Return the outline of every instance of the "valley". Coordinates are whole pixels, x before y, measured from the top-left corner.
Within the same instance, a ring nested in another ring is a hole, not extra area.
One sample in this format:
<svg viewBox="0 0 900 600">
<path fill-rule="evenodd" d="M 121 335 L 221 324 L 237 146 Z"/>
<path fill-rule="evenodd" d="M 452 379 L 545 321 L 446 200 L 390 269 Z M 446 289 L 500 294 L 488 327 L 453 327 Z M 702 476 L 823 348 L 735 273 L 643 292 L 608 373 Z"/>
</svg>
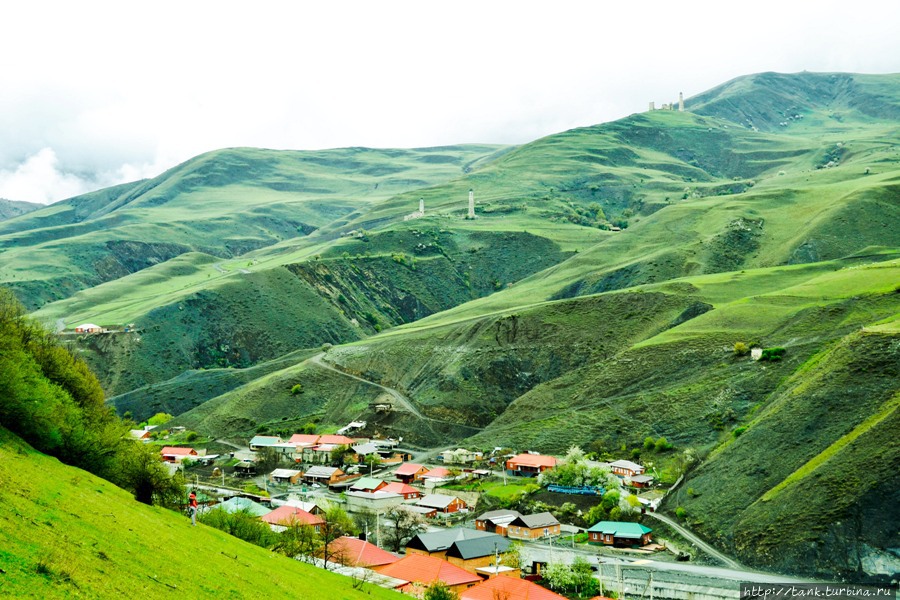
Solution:
<svg viewBox="0 0 900 600">
<path fill-rule="evenodd" d="M 896 574 L 900 451 L 895 441 L 900 374 L 900 76 L 805 73 L 747 75 L 686 100 L 686 111 L 656 110 L 552 135 L 520 146 L 467 145 L 401 150 L 354 148 L 309 152 L 233 148 L 201 155 L 153 179 L 117 186 L 41 208 L 0 205 L 0 282 L 95 371 L 111 407 L 139 423 L 160 412 L 174 415 L 171 425 L 244 447 L 256 435 L 290 436 L 308 428 L 329 435 L 350 421 L 366 421 L 365 438 L 400 438 L 418 452 L 459 446 L 486 452 L 499 448 L 563 455 L 574 445 L 601 456 L 652 464 L 667 487 L 682 477 L 660 508 L 723 553 L 752 568 L 810 578 L 887 581 Z M 74 333 L 87 322 L 118 333 Z M 667 440 L 669 450 L 644 448 L 646 438 Z M 466 218 L 469 189 L 474 193 L 475 219 Z"/>
</svg>

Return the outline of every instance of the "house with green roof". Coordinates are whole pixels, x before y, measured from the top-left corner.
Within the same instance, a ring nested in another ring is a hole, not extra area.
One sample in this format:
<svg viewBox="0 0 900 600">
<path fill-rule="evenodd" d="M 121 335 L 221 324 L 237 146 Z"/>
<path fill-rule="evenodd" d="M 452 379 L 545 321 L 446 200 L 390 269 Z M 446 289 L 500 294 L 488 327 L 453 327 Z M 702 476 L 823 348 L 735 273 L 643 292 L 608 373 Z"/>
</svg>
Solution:
<svg viewBox="0 0 900 600">
<path fill-rule="evenodd" d="M 638 523 L 611 521 L 601 521 L 587 530 L 588 536 L 588 543 L 596 545 L 637 546 L 642 546 L 650 543 L 652 529 Z"/>
<path fill-rule="evenodd" d="M 233 513 L 245 511 L 254 516 L 259 517 L 271 512 L 271 508 L 266 507 L 247 498 L 239 497 L 234 497 L 214 507 L 217 510 L 223 510 L 229 513 Z"/>
</svg>

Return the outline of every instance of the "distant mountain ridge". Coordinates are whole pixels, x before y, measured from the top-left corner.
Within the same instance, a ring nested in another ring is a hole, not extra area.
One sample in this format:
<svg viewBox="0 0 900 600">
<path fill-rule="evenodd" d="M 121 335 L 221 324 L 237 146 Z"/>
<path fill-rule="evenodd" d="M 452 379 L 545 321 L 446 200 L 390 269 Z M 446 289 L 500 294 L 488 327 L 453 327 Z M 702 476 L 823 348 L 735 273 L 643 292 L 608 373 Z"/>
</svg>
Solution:
<svg viewBox="0 0 900 600">
<path fill-rule="evenodd" d="M 44 207 L 44 205 L 36 203 L 29 202 L 8 200 L 0 198 L 0 221 L 2 221 L 23 215 L 24 214 L 37 210 Z"/>
</svg>

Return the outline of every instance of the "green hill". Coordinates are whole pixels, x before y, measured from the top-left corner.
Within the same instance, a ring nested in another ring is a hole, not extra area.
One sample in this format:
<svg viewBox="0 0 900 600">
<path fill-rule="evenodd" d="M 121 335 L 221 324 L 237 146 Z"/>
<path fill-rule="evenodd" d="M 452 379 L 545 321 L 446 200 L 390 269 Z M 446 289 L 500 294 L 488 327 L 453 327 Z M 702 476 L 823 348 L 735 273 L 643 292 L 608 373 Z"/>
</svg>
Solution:
<svg viewBox="0 0 900 600">
<path fill-rule="evenodd" d="M 391 433 L 422 447 L 455 443 L 560 452 L 577 443 L 620 458 L 640 456 L 670 482 L 687 467 L 686 479 L 666 508 L 682 507 L 692 528 L 749 564 L 823 577 L 874 578 L 891 541 L 862 520 L 882 510 L 884 532 L 898 529 L 889 503 L 897 483 L 884 466 L 897 462 L 887 436 L 895 419 L 896 371 L 900 223 L 900 75 L 766 74 L 737 79 L 687 101 L 688 112 L 654 111 L 542 138 L 520 147 L 402 151 L 335 150 L 312 161 L 345 186 L 336 205 L 303 197 L 316 230 L 308 235 L 262 235 L 244 231 L 270 203 L 299 212 L 276 188 L 307 168 L 297 166 L 312 155 L 227 150 L 175 168 L 151 191 L 144 182 L 87 197 L 54 214 L 36 213 L 0 225 L 0 244 L 24 257 L 31 241 L 82 227 L 67 211 L 90 205 L 95 225 L 123 210 L 119 219 L 148 218 L 145 260 L 127 275 L 73 294 L 63 276 L 52 283 L 60 299 L 34 313 L 46 323 L 136 324 L 136 332 L 64 337 L 97 369 L 117 408 L 144 416 L 163 409 L 181 413 L 177 421 L 205 434 L 242 439 L 258 431 L 288 433 L 312 421 L 325 430 L 361 417 L 374 433 Z M 394 161 L 447 167 L 403 189 L 356 179 L 371 168 L 383 175 Z M 369 407 L 387 393 L 373 382 L 405 394 L 414 409 L 376 415 Z M 46 268 L 23 261 L 15 264 L 25 296 L 47 283 Z M 779 361 L 755 361 L 734 351 L 736 343 L 785 350 Z M 192 210 L 216 220 L 209 206 L 234 212 L 202 234 L 190 231 Z M 257 189 L 247 207 L 228 202 L 235 179 Z M 76 256 L 72 237 L 32 247 L 36 257 L 48 247 Z M 675 449 L 644 450 L 646 437 L 665 437 Z M 477 200 L 477 219 L 464 219 L 469 188 Z M 223 241 L 241 231 L 248 243 L 229 249 Z M 404 221 L 422 197 L 426 215 Z M 187 219 L 173 228 L 161 219 L 174 213 Z M 278 211 L 268 232 L 287 225 Z M 193 242 L 215 236 L 214 250 Z M 57 219 L 51 227 L 37 227 L 38 219 Z M 879 464 L 853 476 L 868 460 Z M 314 361 L 325 343 L 336 345 Z M 814 500 L 813 489 L 831 491 Z"/>
<path fill-rule="evenodd" d="M 211 152 L 192 159 L 151 180 L 127 184 L 76 197 L 0 224 L 0 282 L 12 288 L 30 309 L 70 295 L 75 291 L 107 282 L 193 250 L 227 259 L 293 237 L 305 236 L 371 202 L 405 191 L 438 183 L 461 174 L 468 164 L 499 149 L 495 146 L 462 146 L 414 150 L 378 150 L 354 148 L 313 152 L 231 149 Z"/>
<path fill-rule="evenodd" d="M 3 596 L 21 598 L 118 598 L 134 589 L 147 598 L 242 598 L 274 595 L 329 600 L 340 598 L 395 598 L 395 593 L 367 584 L 354 585 L 354 581 L 245 543 L 219 530 L 202 525 L 192 528 L 188 518 L 169 510 L 138 504 L 128 493 L 99 478 L 38 453 L 6 430 L 0 427 L 0 475 L 4 483 L 0 488 L 0 560 Z"/>
<path fill-rule="evenodd" d="M 16 217 L 38 209 L 43 207 L 43 205 L 29 202 L 7 200 L 0 198 L 0 221 L 2 221 Z"/>
</svg>

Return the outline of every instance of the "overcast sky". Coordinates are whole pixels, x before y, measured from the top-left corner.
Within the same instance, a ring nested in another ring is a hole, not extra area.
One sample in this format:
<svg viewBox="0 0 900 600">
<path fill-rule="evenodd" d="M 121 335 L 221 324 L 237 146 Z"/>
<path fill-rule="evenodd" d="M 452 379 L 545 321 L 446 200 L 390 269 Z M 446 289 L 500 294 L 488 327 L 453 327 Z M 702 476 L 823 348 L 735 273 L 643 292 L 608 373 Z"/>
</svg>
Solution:
<svg viewBox="0 0 900 600">
<path fill-rule="evenodd" d="M 204 151 L 233 146 L 314 149 L 348 146 L 415 147 L 471 142 L 520 143 L 569 128 L 612 120 L 646 109 L 649 100 L 660 103 L 697 94 L 737 76 L 764 71 L 844 71 L 874 73 L 900 72 L 900 4 L 897 0 L 709 2 L 678 1 L 443 1 L 439 0 L 340 2 L 77 1 L 43 2 L 8 2 L 0 12 L 0 198 L 48 203 L 107 185 L 151 176 Z"/>
</svg>

